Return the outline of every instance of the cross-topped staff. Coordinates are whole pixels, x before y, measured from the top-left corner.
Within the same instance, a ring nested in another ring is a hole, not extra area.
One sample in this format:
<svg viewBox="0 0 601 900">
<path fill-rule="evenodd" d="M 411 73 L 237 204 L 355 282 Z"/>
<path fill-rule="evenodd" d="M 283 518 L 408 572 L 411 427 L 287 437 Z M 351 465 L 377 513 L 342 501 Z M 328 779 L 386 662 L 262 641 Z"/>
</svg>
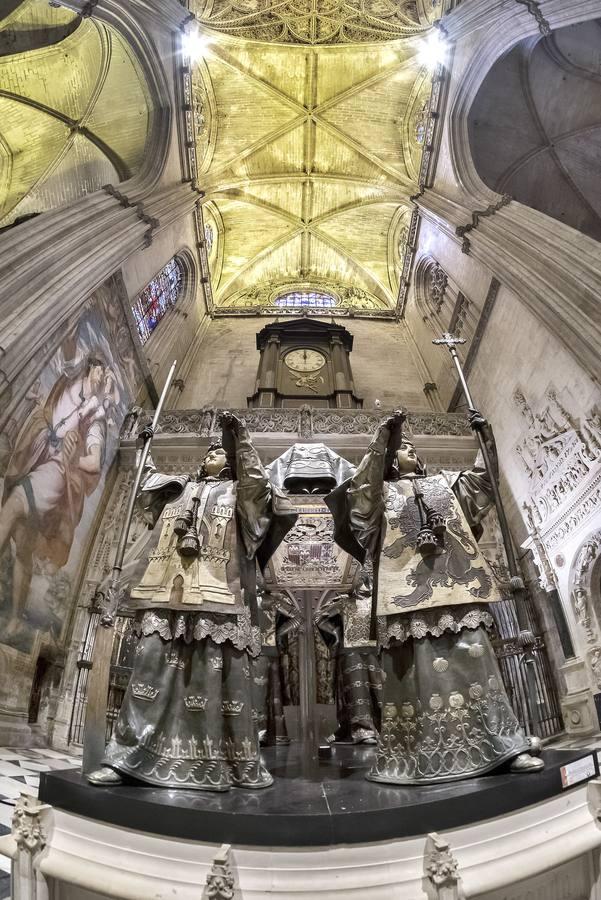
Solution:
<svg viewBox="0 0 601 900">
<path fill-rule="evenodd" d="M 526 590 L 519 568 L 514 545 L 500 493 L 497 473 L 491 459 L 484 433 L 487 422 L 480 416 L 471 416 L 470 423 L 477 436 L 485 467 L 491 482 L 493 497 L 497 513 L 508 564 L 511 588 L 515 601 L 519 632 L 518 643 L 522 651 L 522 657 L 526 672 L 526 678 L 532 721 L 532 734 L 536 734 L 539 724 L 536 677 L 536 662 L 533 651 L 536 641 L 529 622 L 526 604 Z M 447 347 L 453 360 L 464 395 L 471 413 L 477 413 L 456 349 L 457 345 L 465 344 L 465 340 L 446 331 L 440 339 L 433 340 L 433 344 Z"/>
</svg>

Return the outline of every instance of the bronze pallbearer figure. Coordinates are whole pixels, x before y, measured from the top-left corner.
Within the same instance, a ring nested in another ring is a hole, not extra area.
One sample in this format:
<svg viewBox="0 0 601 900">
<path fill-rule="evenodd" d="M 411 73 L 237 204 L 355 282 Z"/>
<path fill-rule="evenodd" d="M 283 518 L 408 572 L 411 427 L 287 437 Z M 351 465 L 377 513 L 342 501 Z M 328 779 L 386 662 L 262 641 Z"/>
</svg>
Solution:
<svg viewBox="0 0 601 900">
<path fill-rule="evenodd" d="M 368 554 L 374 558 L 375 612 L 385 620 L 378 633 L 385 679 L 383 688 L 382 725 L 374 764 L 367 777 L 371 780 L 401 784 L 418 784 L 446 781 L 483 774 L 510 760 L 513 772 L 543 769 L 543 762 L 527 753 L 532 748 L 511 708 L 488 636 L 494 622 L 488 604 L 501 599 L 475 541 L 483 519 L 491 505 L 491 484 L 485 469 L 427 476 L 411 442 L 402 436 L 403 413 L 397 413 L 381 424 L 354 476 L 326 498 L 335 518 L 337 542 L 362 562 Z"/>
<path fill-rule="evenodd" d="M 102 768 L 90 774 L 89 780 L 96 785 L 119 783 L 123 774 L 157 786 L 223 791 L 233 786 L 262 789 L 273 782 L 260 760 L 256 713 L 253 709 L 252 659 L 260 653 L 261 637 L 256 613 L 255 558 L 264 564 L 297 517 L 288 512 L 286 499 L 273 489 L 243 423 L 228 412 L 222 416 L 223 446 L 214 446 L 207 453 L 196 482 L 185 476 L 170 476 L 151 472 L 142 486 L 139 501 L 151 528 L 162 514 L 161 535 L 139 584 L 131 590 L 131 602 L 136 605 L 139 640 L 133 671 L 113 737 L 106 750 Z"/>
</svg>

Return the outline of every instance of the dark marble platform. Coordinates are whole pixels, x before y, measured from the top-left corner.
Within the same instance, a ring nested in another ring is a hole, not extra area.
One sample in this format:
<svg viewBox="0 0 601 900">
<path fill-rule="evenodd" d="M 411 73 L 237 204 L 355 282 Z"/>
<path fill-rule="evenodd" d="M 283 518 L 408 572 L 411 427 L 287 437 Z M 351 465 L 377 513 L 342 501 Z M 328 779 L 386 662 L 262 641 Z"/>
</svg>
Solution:
<svg viewBox="0 0 601 900">
<path fill-rule="evenodd" d="M 593 751 L 544 751 L 546 767 L 542 773 L 514 775 L 507 772 L 442 785 L 398 787 L 368 782 L 364 777 L 374 752 L 373 748 L 337 746 L 329 759 L 321 760 L 316 777 L 302 778 L 298 746 L 269 748 L 264 753 L 266 763 L 276 780 L 272 787 L 256 791 L 236 789 L 220 794 L 196 791 L 164 789 L 135 784 L 101 788 L 90 786 L 79 772 L 69 771 L 41 773 L 39 798 L 60 809 L 118 826 L 180 839 L 254 846 L 302 847 L 371 842 L 420 835 L 494 818 L 562 794 L 560 767 L 588 755 Z"/>
</svg>

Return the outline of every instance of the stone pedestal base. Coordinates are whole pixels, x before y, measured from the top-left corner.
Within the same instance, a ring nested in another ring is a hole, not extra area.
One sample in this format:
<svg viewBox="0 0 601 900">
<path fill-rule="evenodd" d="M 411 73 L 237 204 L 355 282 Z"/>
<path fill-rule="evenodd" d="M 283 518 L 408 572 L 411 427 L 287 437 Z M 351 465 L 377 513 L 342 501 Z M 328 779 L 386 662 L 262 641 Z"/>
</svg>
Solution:
<svg viewBox="0 0 601 900">
<path fill-rule="evenodd" d="M 599 730 L 599 723 L 593 696 L 593 692 L 590 686 L 585 662 L 578 657 L 566 663 L 560 670 L 566 680 L 567 692 L 561 699 L 562 714 L 567 734 L 583 736 L 594 734 Z"/>
<path fill-rule="evenodd" d="M 37 737 L 24 717 L 16 717 L 0 714 L 0 746 L 24 749 L 37 746 L 44 746 L 44 742 Z"/>
<path fill-rule="evenodd" d="M 107 900 L 113 898 L 169 897 L 173 900 L 199 900 L 202 896 L 242 900 L 347 900 L 351 897 L 385 900 L 465 900 L 476 897 L 480 900 L 549 900 L 577 900 L 597 896 L 601 833 L 597 823 L 601 798 L 601 782 L 595 781 L 518 812 L 459 829 L 393 841 L 306 848 L 232 846 L 174 839 L 117 827 L 50 807 L 26 797 L 18 807 L 12 834 L 0 839 L 0 852 L 13 858 L 14 896 L 24 900 Z"/>
<path fill-rule="evenodd" d="M 588 689 L 564 697 L 561 701 L 562 714 L 566 728 L 566 732 L 571 735 L 585 736 L 594 734 L 600 729 L 592 692 Z"/>
<path fill-rule="evenodd" d="M 11 834 L 0 838 L 0 853 L 13 858 L 13 896 L 19 900 L 138 900 L 151 897 L 178 900 L 394 900 L 586 900 L 600 897 L 599 870 L 601 839 L 601 780 L 583 781 L 599 771 L 593 751 L 544 751 L 545 771 L 526 775 L 504 773 L 443 785 L 402 788 L 366 782 L 360 760 L 366 751 L 350 747 L 320 763 L 320 778 L 291 774 L 296 751 L 274 749 L 271 754 L 275 785 L 262 791 L 235 790 L 219 795 L 189 790 L 168 790 L 133 784 L 101 788 L 90 786 L 78 771 L 42 773 L 39 801 L 25 795 L 17 802 Z"/>
</svg>

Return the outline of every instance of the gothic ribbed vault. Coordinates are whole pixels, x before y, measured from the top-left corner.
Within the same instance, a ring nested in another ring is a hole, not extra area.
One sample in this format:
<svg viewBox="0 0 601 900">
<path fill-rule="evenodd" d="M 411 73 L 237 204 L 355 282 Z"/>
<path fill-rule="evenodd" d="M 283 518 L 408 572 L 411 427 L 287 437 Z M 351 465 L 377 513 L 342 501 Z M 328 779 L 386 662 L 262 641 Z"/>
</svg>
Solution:
<svg viewBox="0 0 601 900">
<path fill-rule="evenodd" d="M 141 69 L 126 41 L 112 29 L 94 19 L 82 19 L 64 8 L 54 8 L 37 0 L 26 0 L 0 15 L 0 226 L 9 224 L 17 218 L 37 213 L 67 203 L 108 183 L 115 183 L 128 178 L 141 167 L 152 113 L 152 105 Z"/>
<path fill-rule="evenodd" d="M 414 21 L 404 38 L 376 43 L 337 44 L 325 46 L 267 43 L 207 31 L 208 47 L 194 70 L 194 90 L 197 114 L 199 183 L 205 193 L 203 214 L 212 242 L 210 260 L 213 293 L 217 307 L 266 306 L 285 288 L 326 287 L 338 295 L 341 304 L 363 309 L 392 309 L 396 303 L 412 194 L 416 193 L 423 138 L 423 123 L 431 87 L 429 72 L 416 59 L 425 28 Z"/>
</svg>

